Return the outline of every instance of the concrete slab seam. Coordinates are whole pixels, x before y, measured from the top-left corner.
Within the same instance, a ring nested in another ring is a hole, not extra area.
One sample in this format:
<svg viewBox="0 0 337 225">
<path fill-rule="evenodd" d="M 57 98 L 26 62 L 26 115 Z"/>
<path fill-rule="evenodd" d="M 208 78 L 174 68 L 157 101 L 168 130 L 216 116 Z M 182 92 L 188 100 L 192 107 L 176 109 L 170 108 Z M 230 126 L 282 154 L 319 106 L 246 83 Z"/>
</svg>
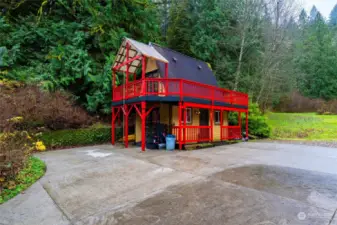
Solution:
<svg viewBox="0 0 337 225">
<path fill-rule="evenodd" d="M 74 225 L 74 224 L 70 218 L 63 209 L 62 209 L 49 192 L 45 187 L 45 186 L 40 183 L 40 185 L 41 185 L 43 189 L 51 199 L 56 206 L 62 214 L 68 221 L 71 224 L 69 225 Z"/>
<path fill-rule="evenodd" d="M 336 215 L 337 211 L 337 209 L 336 209 L 330 220 L 328 225 L 331 225 Z"/>
</svg>

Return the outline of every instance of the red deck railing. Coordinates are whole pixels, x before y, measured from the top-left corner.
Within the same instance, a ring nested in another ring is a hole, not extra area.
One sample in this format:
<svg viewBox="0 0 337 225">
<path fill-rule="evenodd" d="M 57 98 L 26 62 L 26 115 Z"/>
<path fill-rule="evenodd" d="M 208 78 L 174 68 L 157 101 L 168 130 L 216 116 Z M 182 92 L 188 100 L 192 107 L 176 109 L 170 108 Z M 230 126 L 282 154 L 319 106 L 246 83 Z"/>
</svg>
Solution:
<svg viewBox="0 0 337 225">
<path fill-rule="evenodd" d="M 212 142 L 211 127 L 212 126 L 181 126 L 181 140 L 179 140 L 179 126 L 174 126 L 172 129 L 172 134 L 176 136 L 176 140 L 178 144 L 181 141 L 182 141 L 183 144 L 187 143 L 206 142 Z M 228 140 L 233 140 L 240 139 L 242 138 L 242 134 L 241 127 L 239 126 L 221 126 L 221 141 Z"/>
<path fill-rule="evenodd" d="M 128 83 L 128 85 L 122 85 L 117 87 L 113 89 L 113 101 L 117 101 L 124 100 L 131 98 L 143 96 L 175 96 L 181 99 L 185 97 L 189 97 L 203 99 L 212 101 L 213 105 L 215 101 L 222 102 L 237 105 L 248 106 L 248 95 L 244 93 L 234 91 L 204 84 L 192 81 L 181 79 L 148 78 L 142 80 L 138 80 Z"/>
<path fill-rule="evenodd" d="M 239 126 L 221 126 L 221 140 L 231 140 L 240 139 L 242 138 L 242 134 L 241 127 Z"/>
<path fill-rule="evenodd" d="M 211 126 L 182 126 L 182 129 L 181 134 L 182 140 L 185 140 L 184 143 L 199 142 L 206 142 L 211 140 Z M 172 134 L 176 136 L 176 140 L 179 141 L 179 126 L 174 126 L 172 129 Z"/>
</svg>

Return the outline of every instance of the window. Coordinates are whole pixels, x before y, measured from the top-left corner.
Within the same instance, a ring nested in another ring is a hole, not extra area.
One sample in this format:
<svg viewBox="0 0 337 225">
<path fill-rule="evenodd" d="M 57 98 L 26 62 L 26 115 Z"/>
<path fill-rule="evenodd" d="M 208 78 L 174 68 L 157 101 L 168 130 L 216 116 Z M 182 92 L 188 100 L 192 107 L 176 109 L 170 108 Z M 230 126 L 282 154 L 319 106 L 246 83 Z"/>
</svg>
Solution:
<svg viewBox="0 0 337 225">
<path fill-rule="evenodd" d="M 191 124 L 192 122 L 192 109 L 190 108 L 186 108 L 186 122 L 187 124 Z M 184 113 L 182 116 L 182 123 L 184 123 Z"/>
<path fill-rule="evenodd" d="M 214 114 L 214 123 L 216 124 L 220 124 L 221 123 L 220 118 L 220 111 L 215 111 Z"/>
<path fill-rule="evenodd" d="M 150 82 L 146 82 L 147 88 L 147 92 L 152 93 L 157 93 L 159 89 L 158 86 L 158 82 L 156 81 L 148 81 Z M 160 78 L 160 73 L 159 75 L 158 69 L 150 72 L 148 72 L 146 73 L 146 77 L 153 78 Z"/>
</svg>

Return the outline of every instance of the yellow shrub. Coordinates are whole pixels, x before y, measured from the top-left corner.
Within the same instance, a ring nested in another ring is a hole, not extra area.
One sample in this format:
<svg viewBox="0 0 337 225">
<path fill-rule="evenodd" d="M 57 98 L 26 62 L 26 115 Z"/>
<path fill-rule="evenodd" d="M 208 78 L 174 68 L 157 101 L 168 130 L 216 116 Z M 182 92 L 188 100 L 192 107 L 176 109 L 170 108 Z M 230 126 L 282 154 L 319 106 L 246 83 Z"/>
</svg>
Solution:
<svg viewBox="0 0 337 225">
<path fill-rule="evenodd" d="M 15 117 L 14 117 L 8 120 L 9 122 L 18 123 L 22 122 L 23 121 L 23 117 L 19 116 Z"/>
<path fill-rule="evenodd" d="M 37 141 L 35 144 L 35 146 L 36 150 L 41 151 L 45 151 L 46 149 L 46 147 L 42 141 Z"/>
</svg>

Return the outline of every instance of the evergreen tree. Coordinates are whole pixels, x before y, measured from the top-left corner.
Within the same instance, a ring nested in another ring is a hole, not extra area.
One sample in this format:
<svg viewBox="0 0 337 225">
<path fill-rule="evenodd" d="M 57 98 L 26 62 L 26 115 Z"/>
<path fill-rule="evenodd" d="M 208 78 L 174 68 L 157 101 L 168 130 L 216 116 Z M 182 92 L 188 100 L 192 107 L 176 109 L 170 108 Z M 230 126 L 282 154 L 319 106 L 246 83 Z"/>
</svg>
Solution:
<svg viewBox="0 0 337 225">
<path fill-rule="evenodd" d="M 316 23 L 317 22 L 321 23 L 325 23 L 324 19 L 321 13 L 319 12 L 317 12 L 314 22 Z"/>
<path fill-rule="evenodd" d="M 330 14 L 329 20 L 329 24 L 333 26 L 336 26 L 337 24 L 337 4 L 336 4 Z"/>
<path fill-rule="evenodd" d="M 311 10 L 310 12 L 309 21 L 312 22 L 315 20 L 318 13 L 318 11 L 315 5 L 314 5 Z"/>
<path fill-rule="evenodd" d="M 308 28 L 307 34 L 300 46 L 300 50 L 296 60 L 301 76 L 298 77 L 299 90 L 306 96 L 314 98 L 322 98 L 328 100 L 337 98 L 337 64 L 335 63 L 337 60 L 337 47 L 333 37 L 333 34 L 319 12 L 314 21 Z"/>
<path fill-rule="evenodd" d="M 167 35 L 167 43 L 169 47 L 181 52 L 189 55 L 193 55 L 190 45 L 192 40 L 193 35 L 192 34 L 192 30 L 196 23 L 197 17 L 195 13 L 195 7 L 194 0 L 173 0 L 170 9 L 170 14 L 169 25 Z"/>
<path fill-rule="evenodd" d="M 232 14 L 228 9 L 228 5 L 218 5 L 216 0 L 200 0 L 199 5 L 200 13 L 198 13 L 198 19 L 193 29 L 192 39 L 190 46 L 192 52 L 194 56 L 203 60 L 211 64 L 213 70 L 218 78 L 219 83 L 228 88 L 232 88 L 235 66 L 233 63 L 233 59 L 235 48 L 229 47 L 229 43 L 233 42 L 234 28 L 230 23 Z M 225 4 L 229 4 L 228 0 Z"/>
<path fill-rule="evenodd" d="M 304 8 L 301 12 L 297 23 L 294 17 L 297 13 L 293 0 L 149 0 L 75 0 L 46 0 L 26 1 L 7 0 L 6 4 L 0 3 L 0 78 L 14 79 L 38 84 L 48 90 L 64 89 L 73 93 L 80 103 L 93 112 L 108 112 L 110 108 L 111 94 L 111 66 L 123 37 L 130 37 L 145 43 L 150 41 L 166 45 L 173 49 L 208 62 L 211 66 L 221 86 L 231 89 L 248 92 L 253 101 L 259 103 L 264 107 L 268 107 L 282 96 L 296 89 L 306 96 L 329 99 L 336 98 L 336 67 L 337 55 L 336 41 L 337 5 L 332 9 L 328 26 L 314 5 L 308 16 Z"/>
<path fill-rule="evenodd" d="M 302 28 L 306 25 L 308 20 L 308 16 L 305 9 L 302 9 L 302 10 L 299 16 L 299 24 Z"/>
<path fill-rule="evenodd" d="M 0 18 L 0 48 L 6 48 L 7 60 L 4 64 L 8 65 L 8 71 L 0 74 L 0 78 L 4 76 L 11 79 L 17 79 L 28 82 L 34 82 L 51 91 L 62 89 L 68 90 L 75 95 L 79 102 L 92 112 L 109 112 L 111 97 L 111 66 L 123 37 L 130 37 L 145 43 L 152 41 L 161 43 L 160 26 L 155 7 L 150 0 L 131 0 L 125 1 L 107 0 L 103 1 L 83 0 L 72 1 L 64 0 L 39 0 L 40 5 L 34 15 L 32 10 L 27 16 L 25 2 L 11 11 L 7 11 L 4 18 Z M 21 16 L 14 16 L 15 12 Z"/>
</svg>

